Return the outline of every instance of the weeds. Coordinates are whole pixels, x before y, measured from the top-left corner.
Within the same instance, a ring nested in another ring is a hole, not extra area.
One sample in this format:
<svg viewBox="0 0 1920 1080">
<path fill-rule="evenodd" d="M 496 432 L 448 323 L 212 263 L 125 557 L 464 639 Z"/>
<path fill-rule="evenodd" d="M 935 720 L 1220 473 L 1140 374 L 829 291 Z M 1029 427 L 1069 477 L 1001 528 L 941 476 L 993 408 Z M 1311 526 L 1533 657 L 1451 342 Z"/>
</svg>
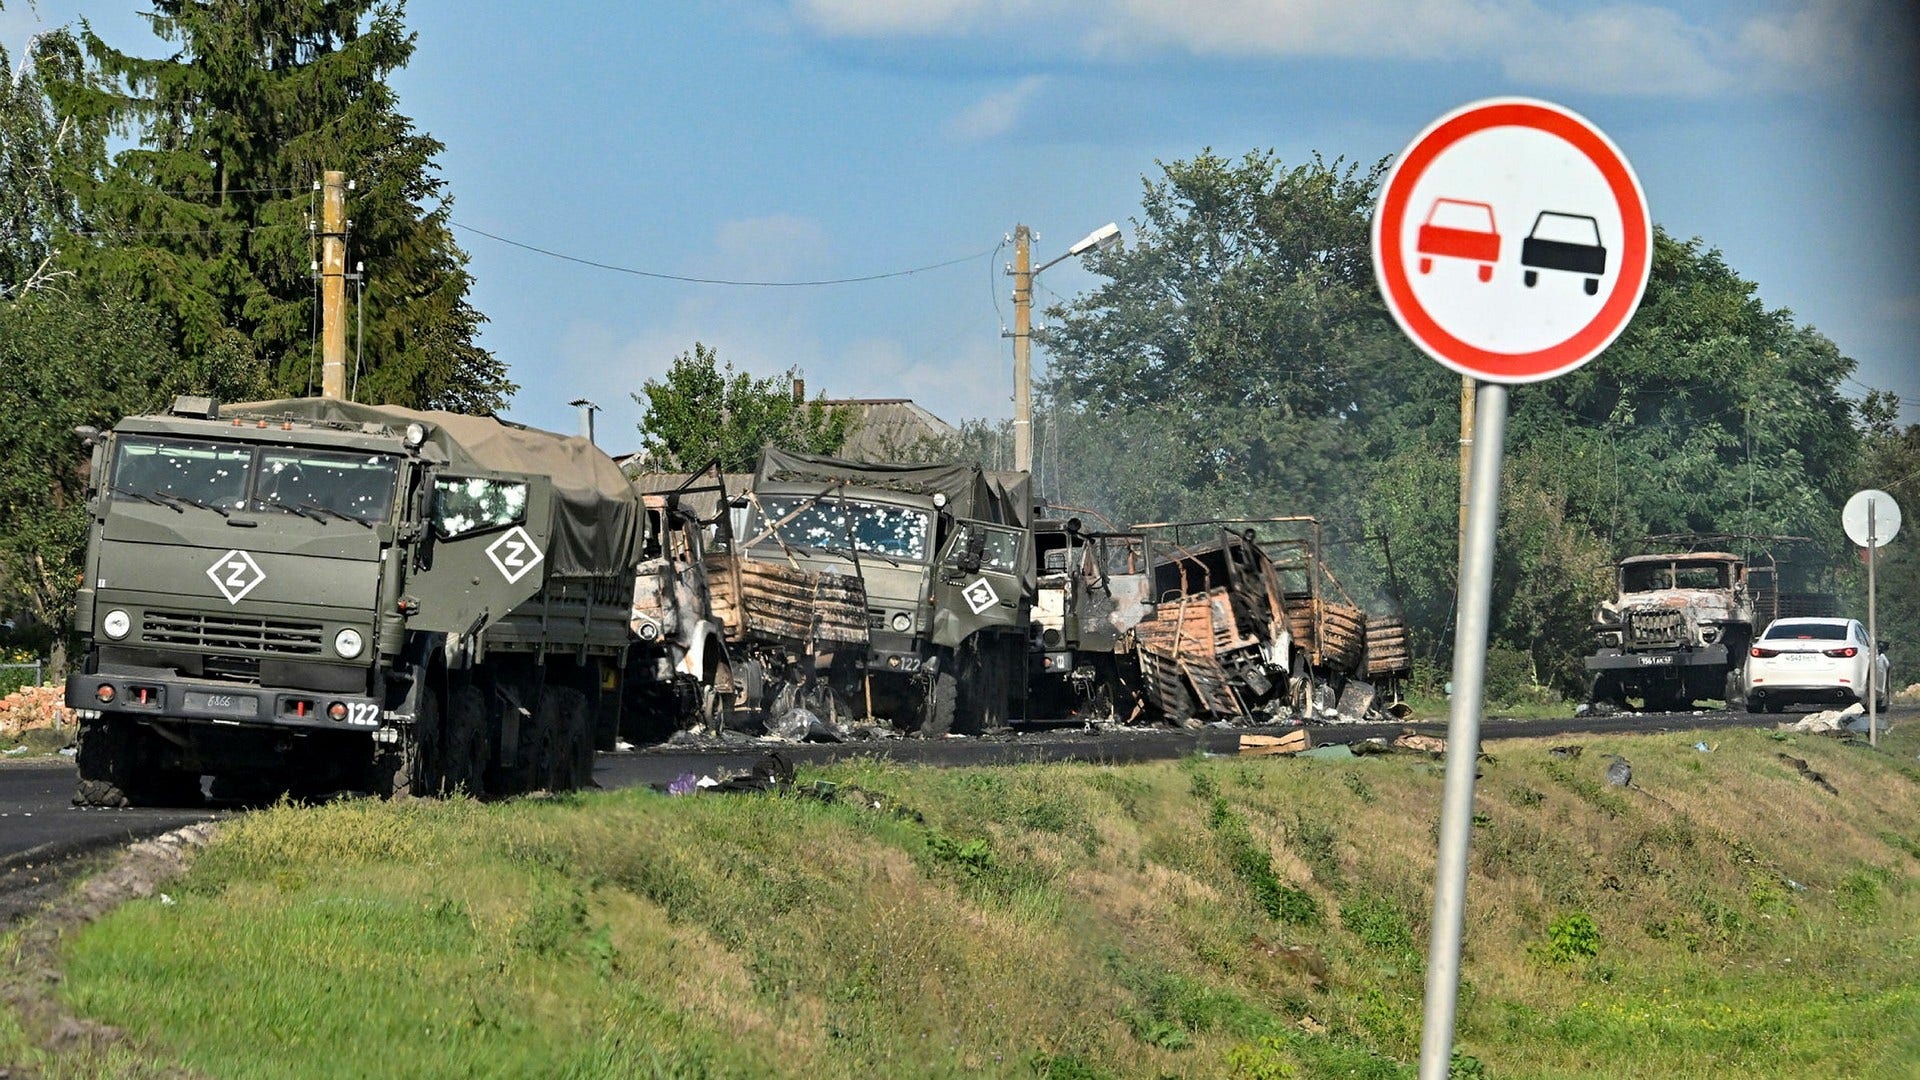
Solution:
<svg viewBox="0 0 1920 1080">
<path fill-rule="evenodd" d="M 1419 906 L 1432 855 L 1421 826 L 1438 784 L 1420 763 L 1384 758 L 1357 770 L 1294 768 L 1282 761 L 931 771 L 864 758 L 809 775 L 875 797 L 836 801 L 621 791 L 542 801 L 281 806 L 235 820 L 162 901 L 135 901 L 66 942 L 61 996 L 79 1014 L 131 1033 L 119 1050 L 65 1054 L 38 1049 L 43 1033 L 0 1021 L 0 1059 L 33 1076 L 800 1077 L 821 1076 L 1411 1078 L 1419 998 Z M 1767 736 L 1728 731 L 1700 780 L 1646 742 L 1621 747 L 1662 805 L 1598 785 L 1599 773 L 1522 743 L 1505 748 L 1474 839 L 1472 935 L 1463 973 L 1455 1077 L 1589 1076 L 1601 1065 L 1610 1077 L 1898 1075 L 1920 1044 L 1920 991 L 1909 971 L 1920 920 L 1919 805 L 1887 798 L 1835 819 L 1811 785 L 1779 785 Z M 1883 757 L 1811 741 L 1794 752 L 1858 790 L 1901 781 Z M 1819 821 L 1819 843 L 1793 824 Z"/>
</svg>

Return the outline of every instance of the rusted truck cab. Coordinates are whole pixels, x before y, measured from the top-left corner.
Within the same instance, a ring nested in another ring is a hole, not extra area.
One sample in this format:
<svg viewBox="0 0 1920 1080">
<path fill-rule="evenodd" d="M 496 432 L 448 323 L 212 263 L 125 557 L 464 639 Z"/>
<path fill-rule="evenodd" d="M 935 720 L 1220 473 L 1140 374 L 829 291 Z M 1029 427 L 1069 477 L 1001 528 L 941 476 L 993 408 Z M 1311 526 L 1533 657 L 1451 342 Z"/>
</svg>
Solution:
<svg viewBox="0 0 1920 1080">
<path fill-rule="evenodd" d="M 1756 613 L 1745 560 L 1734 554 L 1711 551 L 1630 556 L 1618 562 L 1616 597 L 1597 606 L 1591 624 L 1598 650 L 1585 662 L 1592 679 L 1590 699 L 1595 706 L 1637 707 L 1650 711 L 1686 710 L 1704 698 L 1735 702 L 1745 699 L 1741 679 L 1742 660 L 1754 633 Z"/>
</svg>

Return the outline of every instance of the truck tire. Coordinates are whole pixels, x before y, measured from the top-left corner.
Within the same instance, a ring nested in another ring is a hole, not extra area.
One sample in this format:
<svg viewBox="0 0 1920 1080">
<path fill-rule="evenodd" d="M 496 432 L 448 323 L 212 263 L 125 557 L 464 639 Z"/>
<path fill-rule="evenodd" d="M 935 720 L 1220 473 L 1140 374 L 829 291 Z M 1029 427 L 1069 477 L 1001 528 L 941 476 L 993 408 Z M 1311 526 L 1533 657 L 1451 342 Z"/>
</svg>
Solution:
<svg viewBox="0 0 1920 1080">
<path fill-rule="evenodd" d="M 138 733 L 130 723 L 98 718 L 80 720 L 76 760 L 78 779 L 72 801 L 76 806 L 119 807 L 143 805 L 136 783 L 138 759 L 135 737 Z"/>
<path fill-rule="evenodd" d="M 921 737 L 930 738 L 944 737 L 952 731 L 957 710 L 958 688 L 958 676 L 944 662 L 936 673 L 926 678 L 919 709 L 920 721 L 918 732 Z"/>
<path fill-rule="evenodd" d="M 438 691 L 430 685 L 420 685 L 413 722 L 400 729 L 399 742 L 382 745 L 375 758 L 372 787 L 377 795 L 392 798 L 423 798 L 442 794 L 446 788 L 444 722 Z"/>
<path fill-rule="evenodd" d="M 1732 670 L 1727 673 L 1723 700 L 1726 711 L 1731 712 L 1744 708 L 1746 704 L 1746 693 L 1742 673 L 1737 670 Z"/>
</svg>

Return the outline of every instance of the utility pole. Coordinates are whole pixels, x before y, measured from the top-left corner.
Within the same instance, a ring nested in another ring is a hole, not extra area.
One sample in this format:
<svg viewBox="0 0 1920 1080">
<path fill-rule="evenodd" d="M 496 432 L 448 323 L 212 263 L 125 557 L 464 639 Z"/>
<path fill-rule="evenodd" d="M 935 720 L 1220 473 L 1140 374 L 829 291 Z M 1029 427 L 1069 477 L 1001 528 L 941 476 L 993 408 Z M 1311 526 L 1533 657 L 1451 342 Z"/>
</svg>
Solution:
<svg viewBox="0 0 1920 1080">
<path fill-rule="evenodd" d="M 344 321 L 346 274 L 346 255 L 345 179 L 343 171 L 330 170 L 323 172 L 321 241 L 322 398 L 341 399 L 346 397 L 346 329 Z"/>
<path fill-rule="evenodd" d="M 1014 470 L 1030 472 L 1032 467 L 1031 344 L 1032 273 L 1031 263 L 1032 232 L 1022 224 L 1015 227 L 1014 237 L 1015 253 L 1013 273 L 1014 281 L 1013 299 L 1014 311 L 1014 371 L 1015 387 L 1013 428 L 1014 442 Z"/>
</svg>

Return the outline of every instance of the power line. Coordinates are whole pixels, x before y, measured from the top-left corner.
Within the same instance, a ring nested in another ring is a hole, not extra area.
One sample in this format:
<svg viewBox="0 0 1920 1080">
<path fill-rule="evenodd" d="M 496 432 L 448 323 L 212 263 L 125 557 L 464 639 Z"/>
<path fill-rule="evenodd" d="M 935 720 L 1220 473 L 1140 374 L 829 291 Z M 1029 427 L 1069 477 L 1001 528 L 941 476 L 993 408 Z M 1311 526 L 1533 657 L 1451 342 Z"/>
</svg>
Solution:
<svg viewBox="0 0 1920 1080">
<path fill-rule="evenodd" d="M 285 223 L 279 224 L 193 229 L 124 229 L 116 228 L 72 231 L 71 235 L 90 237 L 121 237 L 203 235 L 249 233 L 276 229 L 305 228 L 303 224 Z"/>
<path fill-rule="evenodd" d="M 449 218 L 448 223 L 463 230 L 502 243 L 556 259 L 605 270 L 653 279 L 686 283 L 731 286 L 787 288 L 825 286 L 867 282 L 913 275 L 979 259 L 998 249 L 990 249 L 928 265 L 903 270 L 840 278 L 791 281 L 774 281 L 708 278 L 651 271 L 601 262 L 567 254 L 515 240 L 464 224 Z"/>
</svg>

